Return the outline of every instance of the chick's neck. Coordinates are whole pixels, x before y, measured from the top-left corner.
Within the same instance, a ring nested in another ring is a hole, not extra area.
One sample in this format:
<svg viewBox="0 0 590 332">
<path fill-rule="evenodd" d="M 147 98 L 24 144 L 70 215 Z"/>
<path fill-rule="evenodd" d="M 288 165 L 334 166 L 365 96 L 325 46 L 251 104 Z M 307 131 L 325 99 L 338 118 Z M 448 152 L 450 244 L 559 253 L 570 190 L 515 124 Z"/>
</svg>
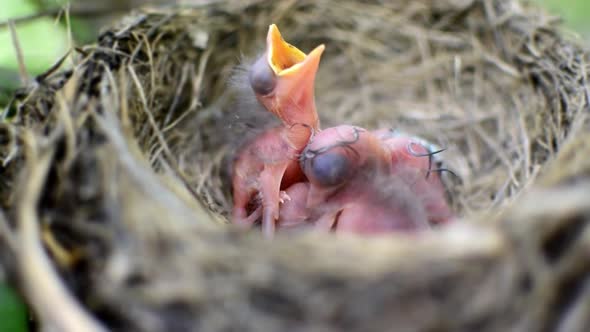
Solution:
<svg viewBox="0 0 590 332">
<path fill-rule="evenodd" d="M 296 124 L 292 125 L 287 125 L 283 131 L 283 135 L 289 143 L 291 147 L 298 151 L 302 150 L 308 143 L 310 139 L 312 134 L 316 131 L 319 126 L 315 126 L 313 127 L 306 124 Z"/>
</svg>

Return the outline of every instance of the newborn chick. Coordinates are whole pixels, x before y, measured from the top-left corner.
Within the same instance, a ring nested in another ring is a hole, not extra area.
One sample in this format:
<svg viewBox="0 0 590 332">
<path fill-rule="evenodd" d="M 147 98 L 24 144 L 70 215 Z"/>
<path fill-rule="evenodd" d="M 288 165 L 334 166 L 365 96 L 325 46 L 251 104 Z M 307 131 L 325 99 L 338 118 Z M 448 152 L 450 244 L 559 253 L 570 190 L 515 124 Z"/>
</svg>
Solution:
<svg viewBox="0 0 590 332">
<path fill-rule="evenodd" d="M 280 191 L 303 179 L 303 175 L 297 161 L 300 154 L 308 142 L 313 132 L 319 130 L 319 121 L 314 100 L 314 83 L 324 45 L 320 45 L 307 55 L 295 47 L 284 41 L 277 27 L 273 24 L 268 29 L 265 54 L 252 65 L 249 76 L 249 82 L 258 100 L 264 108 L 278 117 L 283 122 L 281 126 L 270 129 L 255 137 L 253 141 L 247 143 L 239 150 L 233 164 L 232 183 L 234 204 L 233 209 L 233 222 L 242 226 L 249 227 L 262 216 L 263 231 L 268 237 L 274 233 L 276 221 L 279 217 L 279 205 L 282 200 Z M 251 208 L 252 199 L 259 195 L 260 202 Z"/>
<path fill-rule="evenodd" d="M 411 168 L 420 172 L 423 176 L 417 177 L 413 185 L 413 190 L 422 200 L 428 215 L 428 219 L 431 224 L 437 224 L 446 222 L 453 218 L 453 213 L 450 208 L 447 199 L 445 186 L 441 180 L 440 173 L 441 169 L 437 167 L 433 168 L 433 164 L 437 163 L 433 159 L 436 154 L 445 150 L 443 149 L 437 149 L 421 139 L 414 137 L 388 129 L 382 129 L 373 132 L 375 136 L 382 140 L 392 154 L 392 174 L 397 174 L 403 169 Z"/>
<path fill-rule="evenodd" d="M 305 208 L 301 208 L 302 204 L 294 199 L 282 207 L 279 226 L 287 225 L 291 227 L 305 225 L 315 220 L 315 229 L 330 230 L 360 234 L 380 234 L 393 231 L 409 231 L 429 228 L 431 223 L 445 221 L 451 218 L 442 185 L 436 174 L 427 174 L 429 169 L 428 152 L 425 147 L 407 137 L 383 137 L 355 126 L 339 126 L 324 130 L 316 135 L 302 153 L 300 164 L 309 181 L 309 188 L 300 187 L 297 197 L 300 201 L 307 192 Z"/>
</svg>

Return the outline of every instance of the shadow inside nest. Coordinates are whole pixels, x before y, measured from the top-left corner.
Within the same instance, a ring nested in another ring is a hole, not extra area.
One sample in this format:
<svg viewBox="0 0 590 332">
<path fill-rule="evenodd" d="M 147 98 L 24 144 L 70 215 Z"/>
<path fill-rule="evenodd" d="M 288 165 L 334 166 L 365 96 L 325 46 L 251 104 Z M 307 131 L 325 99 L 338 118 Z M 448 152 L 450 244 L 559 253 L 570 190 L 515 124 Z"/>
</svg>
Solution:
<svg viewBox="0 0 590 332">
<path fill-rule="evenodd" d="M 586 199 L 590 166 L 587 159 L 588 139 L 586 68 L 588 53 L 563 37 L 545 15 L 514 0 L 466 1 L 267 1 L 197 3 L 191 10 L 145 9 L 133 14 L 101 35 L 97 44 L 81 48 L 74 58 L 78 67 L 68 73 L 50 71 L 14 97 L 9 118 L 0 126 L 1 166 L 0 199 L 8 221 L 1 227 L 2 246 L 14 256 L 15 266 L 6 270 L 30 303 L 41 325 L 67 331 L 131 330 L 136 331 L 426 331 L 587 330 L 589 323 L 582 310 L 588 302 L 587 234 L 590 206 Z M 399 236 L 371 239 L 310 234 L 267 242 L 256 232 L 240 232 L 226 223 L 231 205 L 229 165 L 236 148 L 252 134 L 273 123 L 270 117 L 235 112 L 247 105 L 257 106 L 251 96 L 240 94 L 229 85 L 241 62 L 258 54 L 271 18 L 280 26 L 288 40 L 306 52 L 322 42 L 327 46 L 316 81 L 316 99 L 323 127 L 345 123 L 370 128 L 394 127 L 447 148 L 442 158 L 463 181 L 450 184 L 453 207 L 465 220 L 446 230 L 414 238 Z"/>
</svg>

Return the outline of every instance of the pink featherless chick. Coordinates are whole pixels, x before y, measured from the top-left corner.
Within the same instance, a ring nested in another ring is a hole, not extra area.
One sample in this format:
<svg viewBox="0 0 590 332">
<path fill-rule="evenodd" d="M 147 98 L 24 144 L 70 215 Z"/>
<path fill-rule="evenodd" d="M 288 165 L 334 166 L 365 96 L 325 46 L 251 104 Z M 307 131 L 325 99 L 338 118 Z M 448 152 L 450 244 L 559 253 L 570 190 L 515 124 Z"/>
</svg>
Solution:
<svg viewBox="0 0 590 332">
<path fill-rule="evenodd" d="M 298 158 L 313 133 L 319 130 L 319 121 L 314 98 L 314 83 L 324 45 L 318 46 L 307 55 L 295 47 L 284 41 L 277 27 L 273 24 L 269 28 L 267 36 L 265 53 L 250 68 L 249 83 L 259 103 L 267 110 L 279 118 L 282 123 L 280 126 L 264 131 L 239 149 L 233 163 L 232 178 L 233 200 L 232 222 L 240 226 L 249 227 L 262 216 L 262 227 L 265 235 L 272 236 L 275 231 L 275 224 L 279 217 L 280 203 L 289 197 L 282 191 L 305 178 L 298 164 Z"/>
</svg>

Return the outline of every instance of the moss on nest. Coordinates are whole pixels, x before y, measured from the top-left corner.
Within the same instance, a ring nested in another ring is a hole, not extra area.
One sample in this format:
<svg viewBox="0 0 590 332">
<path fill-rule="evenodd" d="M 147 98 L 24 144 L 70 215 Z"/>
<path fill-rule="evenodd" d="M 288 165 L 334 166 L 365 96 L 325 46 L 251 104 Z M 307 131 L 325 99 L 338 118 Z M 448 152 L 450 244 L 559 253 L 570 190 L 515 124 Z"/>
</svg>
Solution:
<svg viewBox="0 0 590 332">
<path fill-rule="evenodd" d="M 6 268 L 33 308 L 41 325 L 68 331 L 112 330 L 293 331 L 370 331 L 397 330 L 427 331 L 586 330 L 590 325 L 584 311 L 590 300 L 587 287 L 590 208 L 587 154 L 588 119 L 587 51 L 563 37 L 555 20 L 539 10 L 515 0 L 359 1 L 249 1 L 217 1 L 191 8 L 148 8 L 137 11 L 102 33 L 97 43 L 78 50 L 75 71 L 48 73 L 14 95 L 9 118 L 0 126 L 2 167 L 0 197 L 6 216 L 2 245 L 13 254 Z M 277 23 L 288 40 L 306 51 L 322 42 L 327 45 L 316 84 L 317 103 L 324 127 L 345 122 L 372 128 L 391 126 L 420 135 L 447 148 L 444 159 L 463 181 L 450 186 L 455 206 L 465 221 L 450 228 L 414 239 L 394 235 L 380 239 L 337 238 L 314 233 L 267 242 L 256 233 L 239 233 L 224 222 L 229 209 L 227 161 L 246 127 L 235 126 L 236 92 L 227 86 L 242 56 L 254 56 L 260 49 L 268 24 Z"/>
</svg>

